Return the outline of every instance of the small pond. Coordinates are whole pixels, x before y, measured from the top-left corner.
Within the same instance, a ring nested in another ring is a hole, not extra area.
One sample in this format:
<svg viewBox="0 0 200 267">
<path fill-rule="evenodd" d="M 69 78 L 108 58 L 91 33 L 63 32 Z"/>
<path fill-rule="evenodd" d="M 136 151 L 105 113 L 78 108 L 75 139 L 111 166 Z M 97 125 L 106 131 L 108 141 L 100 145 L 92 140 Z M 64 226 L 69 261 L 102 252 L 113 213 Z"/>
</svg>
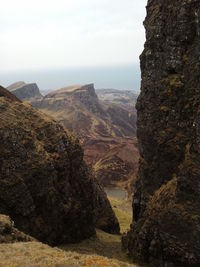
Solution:
<svg viewBox="0 0 200 267">
<path fill-rule="evenodd" d="M 109 188 L 111 187 L 103 189 L 105 190 L 105 191 L 108 196 L 122 200 L 125 200 L 127 197 L 127 193 L 124 189 L 118 188 Z"/>
</svg>

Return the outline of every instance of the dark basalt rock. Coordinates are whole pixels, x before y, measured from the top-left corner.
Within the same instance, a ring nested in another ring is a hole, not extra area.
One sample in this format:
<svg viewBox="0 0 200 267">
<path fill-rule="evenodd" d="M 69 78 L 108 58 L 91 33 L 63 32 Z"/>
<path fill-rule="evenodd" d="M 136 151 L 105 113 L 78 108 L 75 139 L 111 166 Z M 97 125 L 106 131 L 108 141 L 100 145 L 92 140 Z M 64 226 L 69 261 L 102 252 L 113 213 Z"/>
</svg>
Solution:
<svg viewBox="0 0 200 267">
<path fill-rule="evenodd" d="M 200 1 L 192 0 L 178 0 L 174 1 L 168 0 L 148 0 L 147 15 L 145 22 L 146 32 L 146 42 L 144 51 L 141 56 L 142 83 L 140 96 L 137 103 L 138 117 L 137 125 L 138 129 L 137 133 L 139 142 L 140 154 L 140 162 L 135 195 L 133 201 L 133 214 L 134 220 L 128 236 L 123 238 L 123 242 L 128 248 L 132 256 L 148 262 L 153 266 L 200 266 L 200 141 L 200 124 L 199 120 L 200 110 L 200 22 Z"/>
<path fill-rule="evenodd" d="M 15 97 L 13 99 L 8 92 L 9 98 L 5 94 L 0 97 L 0 141 L 0 213 L 9 215 L 19 230 L 34 237 L 43 242 L 54 245 L 63 243 L 76 242 L 89 237 L 95 234 L 95 227 L 100 217 L 96 218 L 96 201 L 97 195 L 100 203 L 109 202 L 107 198 L 97 191 L 95 182 L 91 176 L 86 165 L 83 160 L 83 152 L 77 140 L 68 133 L 57 123 L 47 116 L 34 109 L 28 104 L 19 102 Z M 110 229 L 117 224 L 111 225 L 108 219 Z M 106 206 L 101 205 L 102 209 Z M 114 214 L 111 215 L 116 219 Z"/>
</svg>

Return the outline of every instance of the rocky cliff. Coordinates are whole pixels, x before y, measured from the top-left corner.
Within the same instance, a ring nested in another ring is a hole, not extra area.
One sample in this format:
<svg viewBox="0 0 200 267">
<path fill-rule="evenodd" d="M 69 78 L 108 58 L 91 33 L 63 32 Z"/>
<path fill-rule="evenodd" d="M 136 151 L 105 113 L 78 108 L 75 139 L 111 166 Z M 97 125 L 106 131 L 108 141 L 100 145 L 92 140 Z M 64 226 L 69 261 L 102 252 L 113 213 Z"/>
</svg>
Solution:
<svg viewBox="0 0 200 267">
<path fill-rule="evenodd" d="M 106 197 L 101 191 L 90 174 L 83 160 L 83 152 L 77 140 L 68 133 L 57 123 L 47 116 L 34 109 L 27 103 L 23 103 L 5 89 L 0 88 L 0 117 L 1 121 L 0 128 L 0 214 L 5 214 L 10 216 L 18 229 L 46 243 L 53 244 L 76 242 L 95 234 L 95 227 L 102 218 L 101 209 L 109 209 L 109 216 L 105 216 L 104 225 L 109 224 L 107 231 L 119 233 L 119 225 Z"/>
<path fill-rule="evenodd" d="M 132 255 L 148 262 L 153 266 L 200 266 L 200 260 L 200 141 L 200 80 L 199 76 L 200 70 L 200 2 L 196 0 L 178 0 L 174 1 L 168 0 L 149 0 L 147 7 L 147 16 L 144 24 L 146 29 L 146 41 L 145 48 L 141 56 L 142 83 L 140 96 L 137 103 L 138 117 L 138 135 L 140 154 L 140 163 L 135 195 L 133 202 L 133 214 L 134 220 L 126 241 L 129 250 Z"/>
<path fill-rule="evenodd" d="M 57 90 L 48 94 L 42 99 L 32 99 L 31 102 L 33 106 L 52 116 L 58 121 L 64 125 L 64 127 L 72 132 L 79 138 L 84 149 L 84 158 L 89 165 L 93 167 L 97 178 L 104 186 L 111 185 L 117 185 L 122 183 L 125 186 L 134 180 L 137 168 L 138 158 L 137 142 L 135 137 L 136 129 L 136 116 L 135 101 L 131 101 L 137 97 L 130 92 L 114 90 L 100 90 L 97 95 L 92 83 L 87 85 L 75 85 Z M 135 157 L 130 156 L 131 154 Z"/>
<path fill-rule="evenodd" d="M 38 87 L 36 83 L 31 83 L 27 84 L 23 82 L 17 82 L 13 84 L 12 84 L 6 88 L 13 94 L 17 97 L 22 100 L 27 100 L 38 99 L 42 98 L 42 96 Z"/>
</svg>

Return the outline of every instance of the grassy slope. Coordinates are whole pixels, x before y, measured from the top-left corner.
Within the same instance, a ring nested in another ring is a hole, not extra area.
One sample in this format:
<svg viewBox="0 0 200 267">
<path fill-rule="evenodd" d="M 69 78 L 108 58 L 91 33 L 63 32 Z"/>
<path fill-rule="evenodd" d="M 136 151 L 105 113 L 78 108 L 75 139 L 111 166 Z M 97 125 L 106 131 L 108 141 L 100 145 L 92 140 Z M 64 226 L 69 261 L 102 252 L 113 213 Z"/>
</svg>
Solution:
<svg viewBox="0 0 200 267">
<path fill-rule="evenodd" d="M 114 210 L 117 217 L 119 221 L 120 225 L 121 233 L 126 232 L 129 228 L 130 230 L 130 225 L 132 221 L 132 214 L 131 201 L 126 201 L 118 199 L 112 197 L 108 197 Z"/>
<path fill-rule="evenodd" d="M 112 235 L 104 232 L 100 230 L 97 230 L 97 236 L 84 241 L 78 244 L 71 244 L 60 247 L 65 250 L 69 250 L 83 254 L 89 254 L 93 255 L 95 254 L 107 257 L 112 259 L 116 259 L 128 263 L 132 263 L 126 252 L 121 249 L 121 235 Z M 122 233 L 130 228 L 130 224 L 132 219 L 131 204 L 130 202 L 123 201 L 119 199 L 108 197 L 112 205 L 120 224 L 121 230 Z"/>
<path fill-rule="evenodd" d="M 121 236 L 108 234 L 100 230 L 97 230 L 97 236 L 84 241 L 78 244 L 71 244 L 63 246 L 59 248 L 52 248 L 41 243 L 35 242 L 8 244 L 0 244 L 0 267 L 22 267 L 26 266 L 33 267 L 37 266 L 40 267 L 53 267 L 55 266 L 60 267 L 77 266 L 112 267 L 118 267 L 135 266 L 125 251 L 122 251 L 121 246 Z M 131 203 L 119 199 L 108 197 L 111 203 L 120 223 L 122 233 L 129 228 L 131 221 Z"/>
<path fill-rule="evenodd" d="M 22 243 L 6 244 L 0 244 L 0 267 L 70 267 L 74 266 L 79 267 L 77 266 L 94 267 L 124 267 L 133 266 L 135 265 L 130 265 L 116 260 L 110 259 L 96 255 L 84 255 L 69 251 L 64 252 L 63 250 L 56 248 L 52 248 L 44 244 L 37 242 L 30 242 L 26 243 L 20 242 Z"/>
</svg>

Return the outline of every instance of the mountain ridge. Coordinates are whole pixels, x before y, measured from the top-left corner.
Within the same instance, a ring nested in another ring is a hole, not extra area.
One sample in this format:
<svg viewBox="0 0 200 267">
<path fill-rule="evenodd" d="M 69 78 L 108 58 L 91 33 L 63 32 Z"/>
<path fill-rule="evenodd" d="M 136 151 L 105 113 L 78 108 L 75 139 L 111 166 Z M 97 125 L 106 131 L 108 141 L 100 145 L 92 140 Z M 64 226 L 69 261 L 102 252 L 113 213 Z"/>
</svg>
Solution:
<svg viewBox="0 0 200 267">
<path fill-rule="evenodd" d="M 42 98 L 30 98 L 29 100 L 32 105 L 47 114 L 51 116 L 59 122 L 63 124 L 65 128 L 72 132 L 79 138 L 84 149 L 84 157 L 87 163 L 92 166 L 99 181 L 104 185 L 124 186 L 132 191 L 132 180 L 135 180 L 135 176 L 137 169 L 137 163 L 138 159 L 136 134 L 136 112 L 135 107 L 136 95 L 129 91 L 124 91 L 112 90 L 109 94 L 118 94 L 118 98 L 115 102 L 113 99 L 109 100 L 105 100 L 101 93 L 95 91 L 94 84 L 88 84 L 86 85 L 74 85 L 62 88 L 49 93 Z M 126 148 L 134 154 L 135 158 L 127 161 L 126 152 Z"/>
</svg>

